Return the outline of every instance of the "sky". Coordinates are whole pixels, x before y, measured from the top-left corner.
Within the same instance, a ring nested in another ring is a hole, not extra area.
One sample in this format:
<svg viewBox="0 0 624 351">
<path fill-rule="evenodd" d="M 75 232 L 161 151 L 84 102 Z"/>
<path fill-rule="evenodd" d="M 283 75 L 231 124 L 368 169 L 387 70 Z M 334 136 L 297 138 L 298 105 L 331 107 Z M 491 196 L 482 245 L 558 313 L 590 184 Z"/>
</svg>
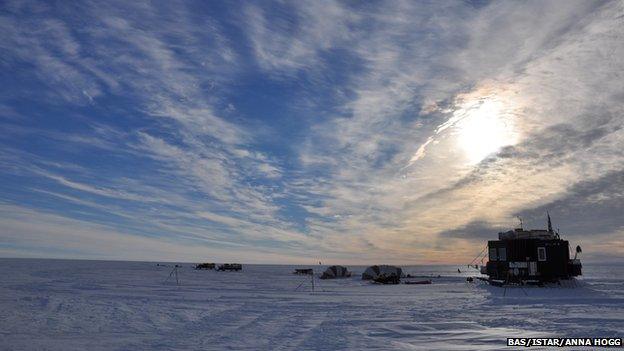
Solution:
<svg viewBox="0 0 624 351">
<path fill-rule="evenodd" d="M 469 263 L 497 233 L 517 227 L 521 217 L 525 228 L 545 228 L 547 210 L 564 238 L 582 247 L 586 262 L 623 261 L 624 253 L 624 2 L 620 1 L 164 1 L 19 1 L 0 1 L 0 256 L 202 262 L 286 263 L 403 264 Z"/>
</svg>

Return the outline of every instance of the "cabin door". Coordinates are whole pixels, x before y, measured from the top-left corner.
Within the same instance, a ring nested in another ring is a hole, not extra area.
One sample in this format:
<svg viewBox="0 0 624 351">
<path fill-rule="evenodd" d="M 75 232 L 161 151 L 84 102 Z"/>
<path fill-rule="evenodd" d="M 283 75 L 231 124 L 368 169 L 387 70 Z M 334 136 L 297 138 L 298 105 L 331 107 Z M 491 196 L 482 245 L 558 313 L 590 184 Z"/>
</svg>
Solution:
<svg viewBox="0 0 624 351">
<path fill-rule="evenodd" d="M 532 261 L 534 262 L 529 262 L 529 276 L 533 276 L 537 275 L 537 262 Z"/>
</svg>

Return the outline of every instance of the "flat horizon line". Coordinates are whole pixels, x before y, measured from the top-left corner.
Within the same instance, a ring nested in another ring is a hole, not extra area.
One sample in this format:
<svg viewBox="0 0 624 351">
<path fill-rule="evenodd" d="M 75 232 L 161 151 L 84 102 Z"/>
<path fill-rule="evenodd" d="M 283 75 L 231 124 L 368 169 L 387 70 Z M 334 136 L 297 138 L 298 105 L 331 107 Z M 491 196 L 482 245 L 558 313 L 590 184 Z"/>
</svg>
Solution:
<svg viewBox="0 0 624 351">
<path fill-rule="evenodd" d="M 381 262 L 365 264 L 343 264 L 339 263 L 323 264 L 318 265 L 314 264 L 284 263 L 251 263 L 228 261 L 213 261 L 209 263 L 239 263 L 244 265 L 271 266 L 330 266 L 334 265 L 351 266 L 365 266 L 385 264 L 397 266 L 468 266 L 468 264 L 447 263 L 443 263 L 399 264 Z M 66 258 L 44 257 L 8 257 L 0 256 L 0 260 L 45 260 L 68 261 L 84 261 L 107 262 L 124 262 L 151 263 L 190 264 L 202 263 L 207 262 L 176 261 L 164 260 L 154 261 L 122 259 L 104 259 L 82 258 Z M 624 265 L 624 260 L 622 261 L 603 261 L 605 262 L 594 261 L 582 262 L 583 265 L 587 264 L 594 265 Z"/>
</svg>

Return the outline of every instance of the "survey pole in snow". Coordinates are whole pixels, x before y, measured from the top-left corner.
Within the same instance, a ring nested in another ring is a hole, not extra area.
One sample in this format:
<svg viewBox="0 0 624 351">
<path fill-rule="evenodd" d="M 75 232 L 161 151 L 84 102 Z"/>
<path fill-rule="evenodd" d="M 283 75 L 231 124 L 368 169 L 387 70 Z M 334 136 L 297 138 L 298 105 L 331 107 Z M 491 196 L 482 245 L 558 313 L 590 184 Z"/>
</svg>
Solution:
<svg viewBox="0 0 624 351">
<path fill-rule="evenodd" d="M 168 277 L 165 281 L 165 283 L 173 276 L 171 275 L 175 275 L 176 283 L 176 285 L 179 285 L 178 268 L 179 266 L 176 264 L 173 269 L 170 273 Z"/>
<path fill-rule="evenodd" d="M 314 274 L 313 271 L 311 275 L 310 273 L 311 280 L 311 284 L 312 292 L 316 291 L 315 290 Z M 295 289 L 295 291 L 299 291 L 297 290 L 302 287 L 305 283 L 305 280 L 303 280 Z"/>
</svg>

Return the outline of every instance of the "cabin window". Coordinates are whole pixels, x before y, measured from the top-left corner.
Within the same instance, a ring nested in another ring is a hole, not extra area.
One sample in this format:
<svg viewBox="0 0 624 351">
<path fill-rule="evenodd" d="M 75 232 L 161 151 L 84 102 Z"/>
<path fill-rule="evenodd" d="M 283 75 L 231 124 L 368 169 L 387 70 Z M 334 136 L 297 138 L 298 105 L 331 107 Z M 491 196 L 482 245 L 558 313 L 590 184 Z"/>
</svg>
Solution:
<svg viewBox="0 0 624 351">
<path fill-rule="evenodd" d="M 490 248 L 489 251 L 489 260 L 492 261 L 497 261 L 497 249 L 495 248 Z"/>
<path fill-rule="evenodd" d="M 538 247 L 538 260 L 541 261 L 546 261 L 546 251 L 545 247 Z"/>
<path fill-rule="evenodd" d="M 500 261 L 506 261 L 506 248 L 499 248 L 498 251 L 498 256 Z"/>
</svg>

